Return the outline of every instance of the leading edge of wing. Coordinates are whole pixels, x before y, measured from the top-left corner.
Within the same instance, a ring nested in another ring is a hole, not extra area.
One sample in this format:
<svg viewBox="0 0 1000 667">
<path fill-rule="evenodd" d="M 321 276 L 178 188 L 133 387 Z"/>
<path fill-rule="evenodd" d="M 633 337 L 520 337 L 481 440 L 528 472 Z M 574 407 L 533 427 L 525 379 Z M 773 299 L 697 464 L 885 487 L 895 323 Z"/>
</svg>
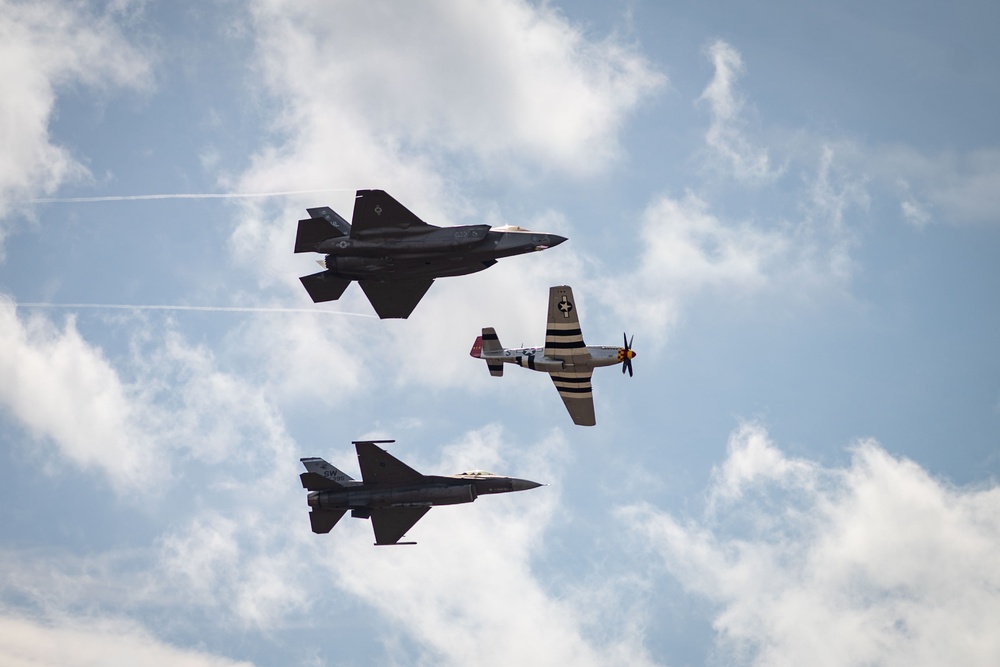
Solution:
<svg viewBox="0 0 1000 667">
<path fill-rule="evenodd" d="M 369 280 L 358 280 L 360 286 L 381 319 L 395 318 L 406 319 L 412 312 L 433 283 L 433 279 L 413 279 L 382 282 Z"/>
</svg>

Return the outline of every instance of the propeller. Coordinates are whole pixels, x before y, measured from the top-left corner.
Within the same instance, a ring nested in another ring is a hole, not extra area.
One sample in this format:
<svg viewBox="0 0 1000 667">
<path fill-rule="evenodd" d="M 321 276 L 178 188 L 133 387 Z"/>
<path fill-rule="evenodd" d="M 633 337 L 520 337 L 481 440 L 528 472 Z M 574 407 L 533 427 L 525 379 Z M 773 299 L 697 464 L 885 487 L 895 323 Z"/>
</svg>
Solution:
<svg viewBox="0 0 1000 667">
<path fill-rule="evenodd" d="M 624 352 L 623 356 L 622 373 L 624 374 L 627 370 L 630 377 L 633 377 L 632 359 L 637 355 L 632 349 L 632 339 L 634 339 L 634 335 L 630 340 L 624 332 L 623 334 Z"/>
</svg>

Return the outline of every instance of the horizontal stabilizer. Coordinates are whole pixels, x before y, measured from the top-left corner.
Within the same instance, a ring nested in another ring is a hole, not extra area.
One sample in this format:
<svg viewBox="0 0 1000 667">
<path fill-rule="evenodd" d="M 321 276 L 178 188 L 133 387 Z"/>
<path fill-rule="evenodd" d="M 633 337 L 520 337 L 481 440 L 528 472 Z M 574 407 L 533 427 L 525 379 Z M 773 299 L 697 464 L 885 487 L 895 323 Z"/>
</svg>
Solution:
<svg viewBox="0 0 1000 667">
<path fill-rule="evenodd" d="M 316 491 L 342 488 L 342 485 L 315 472 L 306 472 L 300 474 L 300 478 L 303 488 L 312 491 Z"/>
<path fill-rule="evenodd" d="M 332 275 L 327 271 L 322 272 L 301 277 L 300 280 L 314 302 L 318 303 L 323 302 L 336 300 L 340 298 L 352 281 L 336 277 Z"/>
<path fill-rule="evenodd" d="M 312 532 L 319 534 L 324 534 L 329 532 L 345 514 L 347 510 L 318 510 L 314 509 L 309 514 Z"/>
<path fill-rule="evenodd" d="M 310 252 L 316 252 L 317 245 L 329 239 L 341 237 L 346 235 L 324 218 L 316 217 L 299 221 L 294 250 L 295 253 Z"/>
<path fill-rule="evenodd" d="M 503 364 L 502 359 L 503 347 L 494 328 L 490 327 L 486 327 L 482 329 L 482 335 L 476 340 L 480 347 L 480 355 L 487 363 L 490 374 L 495 377 L 503 377 Z"/>
</svg>

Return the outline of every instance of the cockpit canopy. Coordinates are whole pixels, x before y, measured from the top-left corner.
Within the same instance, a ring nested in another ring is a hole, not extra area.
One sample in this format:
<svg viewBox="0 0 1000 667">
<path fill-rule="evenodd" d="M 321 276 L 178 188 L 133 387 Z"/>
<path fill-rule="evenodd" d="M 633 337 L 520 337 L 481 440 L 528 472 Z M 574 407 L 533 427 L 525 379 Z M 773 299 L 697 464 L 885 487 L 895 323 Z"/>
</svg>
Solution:
<svg viewBox="0 0 1000 667">
<path fill-rule="evenodd" d="M 502 226 L 492 227 L 490 231 L 507 232 L 518 232 L 533 233 L 532 230 L 527 229 L 516 225 L 504 225 Z"/>
<path fill-rule="evenodd" d="M 494 473 L 477 469 L 468 471 L 462 472 L 455 476 L 459 477 L 496 477 L 500 476 Z"/>
</svg>

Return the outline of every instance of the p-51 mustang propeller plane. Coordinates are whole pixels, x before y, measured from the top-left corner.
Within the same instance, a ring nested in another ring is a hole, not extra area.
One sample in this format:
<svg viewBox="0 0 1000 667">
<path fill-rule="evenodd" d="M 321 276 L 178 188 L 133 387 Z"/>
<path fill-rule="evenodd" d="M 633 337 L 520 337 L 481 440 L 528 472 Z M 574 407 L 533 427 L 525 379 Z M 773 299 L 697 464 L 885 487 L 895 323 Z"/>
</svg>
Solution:
<svg viewBox="0 0 1000 667">
<path fill-rule="evenodd" d="M 482 335 L 477 338 L 470 353 L 472 357 L 486 360 L 491 376 L 503 376 L 503 363 L 510 363 L 534 370 L 549 373 L 574 423 L 578 425 L 591 426 L 596 424 L 591 379 L 594 368 L 622 363 L 622 373 L 633 375 L 632 360 L 636 355 L 631 346 L 632 340 L 623 335 L 623 347 L 611 346 L 585 346 L 572 291 L 569 286 L 555 286 L 550 288 L 545 347 L 507 349 L 502 346 L 494 328 L 482 328 Z"/>
<path fill-rule="evenodd" d="M 474 502 L 478 496 L 534 489 L 542 485 L 532 481 L 500 476 L 477 469 L 451 476 L 437 476 L 423 475 L 400 461 L 378 446 L 394 440 L 354 441 L 363 481 L 356 481 L 321 458 L 301 458 L 307 472 L 300 474 L 302 486 L 308 490 L 308 505 L 312 508 L 309 515 L 313 533 L 328 533 L 349 509 L 354 518 L 367 518 L 371 520 L 377 545 L 415 544 L 398 542 L 406 532 L 434 506 Z"/>
<path fill-rule="evenodd" d="M 484 270 L 497 263 L 500 258 L 546 249 L 562 243 L 566 238 L 558 235 L 534 232 L 515 226 L 491 227 L 485 224 L 441 228 L 426 223 L 382 190 L 357 190 L 352 223 L 348 222 L 329 207 L 307 208 L 311 218 L 299 221 L 294 253 L 315 252 L 324 254 L 325 258 L 317 262 L 326 270 L 299 278 L 314 302 L 338 300 L 353 280 L 357 280 L 380 318 L 407 318 L 432 284 L 435 278 L 464 275 Z"/>
</svg>

